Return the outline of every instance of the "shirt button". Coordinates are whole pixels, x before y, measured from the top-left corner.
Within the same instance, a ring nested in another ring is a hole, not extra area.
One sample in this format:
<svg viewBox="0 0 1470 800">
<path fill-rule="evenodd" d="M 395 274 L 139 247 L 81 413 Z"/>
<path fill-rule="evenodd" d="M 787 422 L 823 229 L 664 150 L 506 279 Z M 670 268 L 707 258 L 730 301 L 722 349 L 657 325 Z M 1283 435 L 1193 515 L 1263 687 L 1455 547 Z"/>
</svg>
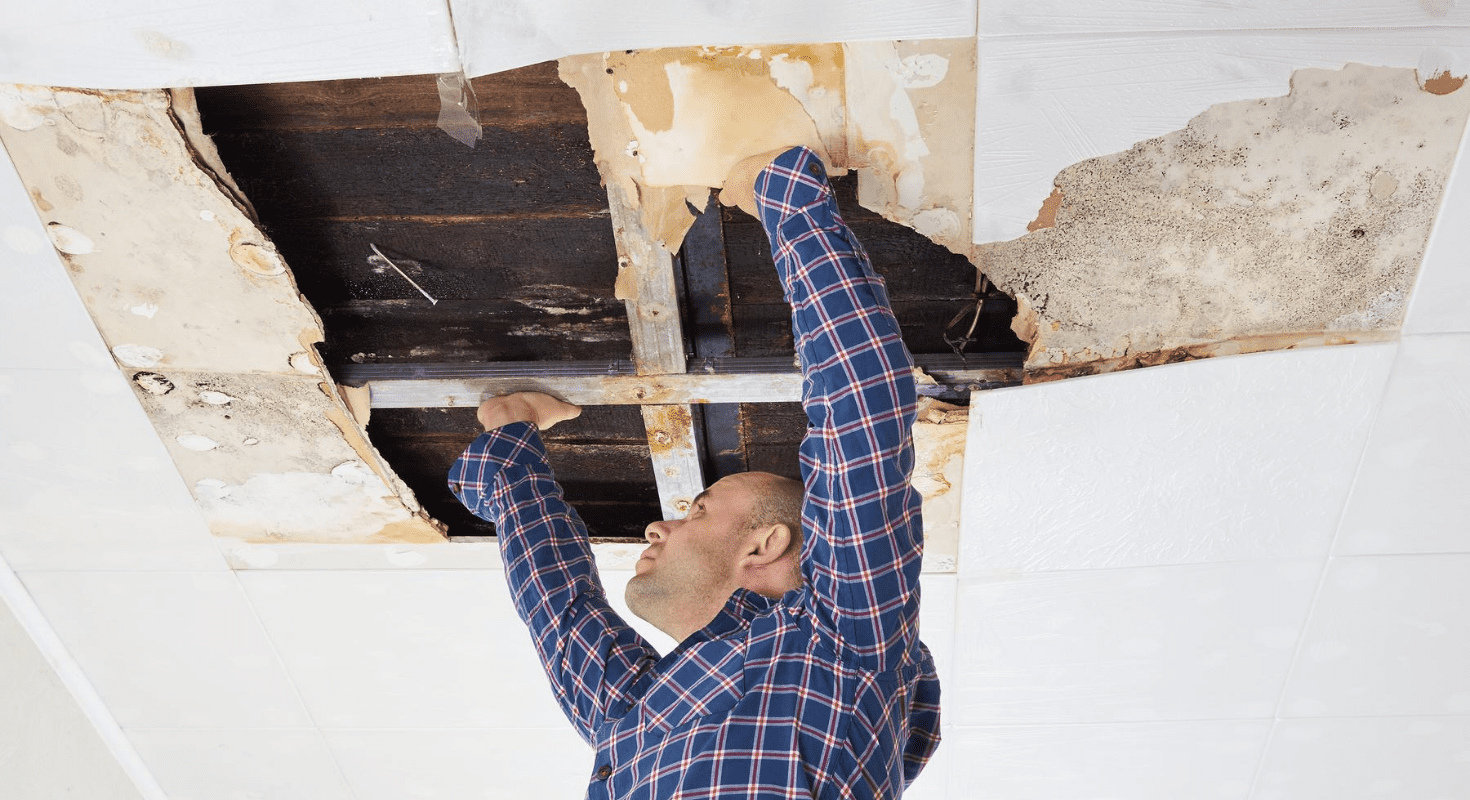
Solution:
<svg viewBox="0 0 1470 800">
<path fill-rule="evenodd" d="M 603 765 L 596 771 L 596 776 L 598 780 L 605 780 L 611 775 L 612 771 L 611 767 L 608 765 Z"/>
<path fill-rule="evenodd" d="M 822 168 L 820 164 L 816 162 L 811 162 L 808 167 L 808 171 L 814 176 L 821 177 L 822 173 Z"/>
<path fill-rule="evenodd" d="M 452 493 L 456 493 L 457 494 L 461 492 L 461 484 L 457 483 L 451 483 L 449 487 Z"/>
</svg>

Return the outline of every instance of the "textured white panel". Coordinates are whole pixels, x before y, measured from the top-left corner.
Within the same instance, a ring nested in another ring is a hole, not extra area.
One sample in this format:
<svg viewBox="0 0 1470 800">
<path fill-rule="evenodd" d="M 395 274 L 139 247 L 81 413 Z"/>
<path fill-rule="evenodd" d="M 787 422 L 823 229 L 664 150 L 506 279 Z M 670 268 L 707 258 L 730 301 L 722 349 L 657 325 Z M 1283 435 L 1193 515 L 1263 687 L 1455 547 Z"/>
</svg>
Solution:
<svg viewBox="0 0 1470 800">
<path fill-rule="evenodd" d="M 292 3 L 236 2 L 232 0 L 116 0 L 101 4 L 84 0 L 50 0 L 44 3 L 4 3 L 0 9 L 0 82 L 96 88 L 128 89 L 313 80 L 447 72 L 459 69 L 445 0 L 321 0 Z"/>
<path fill-rule="evenodd" d="M 0 556 L 0 684 L 3 688 L 3 722 L 0 726 L 0 781 L 9 797 L 104 797 L 116 800 L 166 800 L 162 792 L 96 692 L 59 640 L 17 577 Z"/>
<path fill-rule="evenodd" d="M 498 0 L 494 2 L 450 0 L 467 72 L 472 77 L 569 55 L 614 50 L 680 46 L 797 43 L 972 37 L 975 32 L 976 3 L 971 0 L 817 0 L 732 0 L 716 3 L 692 3 L 675 0 L 621 0 L 593 3 L 570 0 Z"/>
<path fill-rule="evenodd" d="M 392 570 L 452 569 L 501 570 L 502 566 L 497 542 L 488 536 L 485 541 L 418 544 L 253 543 L 232 539 L 221 539 L 221 550 L 231 568 L 239 570 Z"/>
<path fill-rule="evenodd" d="M 33 207 L 27 191 L 5 152 L 0 146 L 0 368 L 53 369 L 112 366 L 113 361 L 66 273 Z"/>
<path fill-rule="evenodd" d="M 1412 295 L 1404 324 L 1405 334 L 1470 332 L 1470 221 L 1470 164 L 1470 134 L 1462 139 L 1460 152 L 1446 188 L 1442 206 L 1428 244 L 1417 282 Z"/>
<path fill-rule="evenodd" d="M 1268 29 L 1277 28 L 1455 26 L 1470 26 L 1470 10 L 1449 0 L 1414 2 L 1395 0 L 1331 0 L 1322 3 L 1299 0 L 1232 0 L 1228 3 L 1195 1 L 1161 3 L 1144 0 L 987 0 L 981 4 L 980 29 L 982 35 L 1062 33 L 1115 33 L 1149 31 Z"/>
<path fill-rule="evenodd" d="M 1470 563 L 1470 555 L 1415 555 L 1333 558 L 1282 701 L 1281 717 L 1470 714 Z"/>
<path fill-rule="evenodd" d="M 568 723 L 556 729 L 525 729 L 385 730 L 379 731 L 329 730 L 324 733 L 357 800 L 505 800 L 511 798 L 575 798 L 585 796 L 593 768 L 593 751 L 575 734 Z M 526 689 L 508 686 L 501 688 L 507 694 Z"/>
<path fill-rule="evenodd" d="M 1341 555 L 1470 552 L 1470 415 L 1470 333 L 1404 337 L 1378 417 L 1368 442 L 1343 518 L 1334 551 Z"/>
<path fill-rule="evenodd" d="M 31 572 L 20 576 L 61 639 L 123 727 L 302 727 L 311 723 L 232 573 L 140 572 Z"/>
<path fill-rule="evenodd" d="M 212 800 L 216 798 L 257 798 L 273 800 L 351 800 L 352 796 L 318 730 L 132 729 L 127 733 L 171 800 Z"/>
<path fill-rule="evenodd" d="M 920 638 L 930 649 L 943 687 L 954 686 L 954 647 L 956 635 L 957 597 L 957 577 L 952 574 L 927 573 L 921 576 Z"/>
<path fill-rule="evenodd" d="M 1325 348 L 1221 358 L 974 394 L 965 469 L 966 527 L 961 540 L 961 574 L 1094 568 L 1326 555 L 1392 361 L 1395 344 Z"/>
<path fill-rule="evenodd" d="M 15 569 L 139 569 L 222 570 L 226 567 L 194 504 L 151 425 L 122 376 L 114 368 L 83 370 L 0 370 L 0 548 Z"/>
<path fill-rule="evenodd" d="M 1306 798 L 1330 798 L 1334 800 L 1378 800 L 1382 798 L 1462 798 L 1470 784 L 1470 716 L 1439 716 L 1435 717 L 1384 717 L 1349 719 L 1284 720 L 1277 723 L 1251 800 L 1302 800 Z"/>
<path fill-rule="evenodd" d="M 1145 721 L 1270 717 L 1281 693 L 1321 570 L 1317 559 L 1278 562 L 1252 562 L 1058 573 L 998 578 L 960 577 L 957 679 L 946 688 L 947 714 L 959 725 Z"/>
<path fill-rule="evenodd" d="M 1470 66 L 1470 29 L 1376 31 L 1370 38 L 1357 31 L 1276 31 L 1088 37 L 996 37 L 980 41 L 975 160 L 975 242 L 1006 240 L 1025 234 L 1061 169 L 1082 160 L 1127 149 L 1139 141 L 1177 130 L 1214 103 L 1287 95 L 1292 71 L 1305 67 L 1340 68 L 1349 61 L 1385 66 L 1437 68 L 1444 65 L 1463 75 Z"/>
<path fill-rule="evenodd" d="M 242 572 L 239 576 L 317 723 L 324 728 L 407 727 L 560 727 L 568 724 L 553 699 L 527 633 L 513 609 L 501 571 L 305 572 L 296 571 Z"/>
<path fill-rule="evenodd" d="M 1252 775 L 1264 747 L 1270 722 L 1263 720 L 1238 722 L 1200 721 L 1169 723 L 960 728 L 950 733 L 945 745 L 965 755 L 954 760 L 950 796 L 983 800 L 1176 800 L 1182 799 L 1246 800 Z"/>
</svg>

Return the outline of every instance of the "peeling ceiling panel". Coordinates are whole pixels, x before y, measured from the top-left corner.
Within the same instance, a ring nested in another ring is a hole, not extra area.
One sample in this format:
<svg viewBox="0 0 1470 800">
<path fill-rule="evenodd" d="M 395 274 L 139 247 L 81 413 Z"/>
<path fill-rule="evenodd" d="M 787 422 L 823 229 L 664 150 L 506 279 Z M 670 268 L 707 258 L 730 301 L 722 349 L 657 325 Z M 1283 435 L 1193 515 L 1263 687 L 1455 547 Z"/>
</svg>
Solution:
<svg viewBox="0 0 1470 800">
<path fill-rule="evenodd" d="M 1462 138 L 1455 166 L 1451 174 L 1435 227 L 1427 246 L 1418 281 L 1413 292 L 1404 326 L 1405 334 L 1470 332 L 1470 223 L 1470 145 L 1470 134 Z"/>
<path fill-rule="evenodd" d="M 1053 197 L 1060 201 L 1030 235 L 977 248 L 976 257 L 986 275 L 1018 299 L 1017 334 L 1032 343 L 1027 365 L 1030 380 L 1160 363 L 1165 361 L 1294 346 L 1368 341 L 1396 335 L 1470 110 L 1470 90 L 1438 94 L 1422 89 L 1413 70 L 1352 65 L 1339 70 L 1298 70 L 1289 96 L 1214 105 L 1181 131 L 1140 143 L 1126 152 L 1084 161 L 1058 174 Z"/>
<path fill-rule="evenodd" d="M 442 537 L 369 442 L 320 364 L 314 345 L 323 337 L 318 317 L 302 299 L 281 257 L 255 224 L 252 211 L 220 167 L 212 146 L 200 135 L 189 92 L 107 92 L 6 87 L 0 94 L 10 110 L 0 134 L 55 247 L 125 379 L 131 384 L 216 534 L 253 538 L 287 538 L 326 541 L 431 541 Z"/>
<path fill-rule="evenodd" d="M 975 35 L 976 3 L 972 0 L 865 0 L 794 2 L 787 0 L 733 0 L 721 3 L 691 3 L 674 0 L 621 0 L 617 2 L 587 3 L 574 0 L 508 0 L 490 3 L 450 0 L 467 75 L 474 77 L 570 55 L 636 49 L 713 45 L 748 45 L 967 37 Z"/>
<path fill-rule="evenodd" d="M 1227 3 L 1201 2 L 1155 2 L 1151 0 L 988 0 L 981 4 L 980 28 L 983 35 L 1086 33 L 1195 30 L 1206 31 L 1322 27 L 1325 23 L 1334 28 L 1395 28 L 1425 26 L 1470 26 L 1470 10 L 1452 0 L 1326 0 L 1322 2 L 1282 2 L 1278 0 L 1233 0 Z"/>
<path fill-rule="evenodd" d="M 111 0 L 103 4 L 87 0 L 48 0 L 42 3 L 9 3 L 0 7 L 0 82 L 117 89 L 139 89 L 448 72 L 460 70 L 447 6 L 444 0 L 317 0 L 295 3 L 258 3 L 229 0 Z"/>
<path fill-rule="evenodd" d="M 1067 166 L 1097 156 L 1126 150 L 1138 142 L 1175 131 L 1214 104 L 1285 95 L 1298 68 L 1339 69 L 1351 62 L 1418 69 L 1425 78 L 1446 70 L 1462 76 L 1470 69 L 1470 29 L 1381 30 L 1366 38 L 1361 32 L 1281 31 L 1198 33 L 1106 37 L 984 37 L 980 40 L 976 138 L 974 242 L 984 243 L 1022 236 L 1053 188 L 1054 177 Z"/>
</svg>

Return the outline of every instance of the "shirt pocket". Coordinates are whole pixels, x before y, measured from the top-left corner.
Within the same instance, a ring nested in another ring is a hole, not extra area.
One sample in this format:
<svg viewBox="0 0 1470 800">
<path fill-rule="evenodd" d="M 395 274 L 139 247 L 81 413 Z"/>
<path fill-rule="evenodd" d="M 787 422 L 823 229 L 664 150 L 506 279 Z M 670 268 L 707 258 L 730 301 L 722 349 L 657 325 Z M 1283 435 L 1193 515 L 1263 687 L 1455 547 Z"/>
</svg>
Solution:
<svg viewBox="0 0 1470 800">
<path fill-rule="evenodd" d="M 677 728 L 697 722 L 719 720 L 738 704 L 745 694 L 744 668 L 745 660 L 745 643 L 717 640 L 704 643 L 690 650 L 673 668 L 660 677 L 645 696 L 639 710 L 639 727 L 655 739 Z"/>
</svg>

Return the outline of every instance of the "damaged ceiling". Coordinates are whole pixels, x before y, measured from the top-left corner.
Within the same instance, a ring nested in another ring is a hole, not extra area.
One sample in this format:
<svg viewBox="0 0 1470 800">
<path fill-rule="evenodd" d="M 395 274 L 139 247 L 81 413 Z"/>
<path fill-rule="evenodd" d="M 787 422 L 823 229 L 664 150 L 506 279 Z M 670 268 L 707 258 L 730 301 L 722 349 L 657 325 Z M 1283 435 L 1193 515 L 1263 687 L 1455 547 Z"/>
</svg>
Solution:
<svg viewBox="0 0 1470 800">
<path fill-rule="evenodd" d="M 443 486 L 449 464 L 475 431 L 473 404 L 491 386 L 579 386 L 595 404 L 547 437 L 555 468 L 596 537 L 639 537 L 646 521 L 675 512 L 703 484 L 744 468 L 794 475 L 804 417 L 786 397 L 792 349 L 789 318 L 758 223 L 708 201 L 733 152 L 803 140 L 829 154 L 843 212 L 886 279 L 909 347 L 949 387 L 986 387 L 1253 350 L 1374 340 L 1396 332 L 1470 103 L 1451 76 L 1424 81 L 1412 70 L 1359 66 L 1298 72 L 1287 96 L 1213 106 L 1179 131 L 1064 170 L 1027 235 L 1005 242 L 971 244 L 976 80 L 974 39 L 766 47 L 683 48 L 577 56 L 473 79 L 481 139 L 470 150 L 439 129 L 441 86 L 434 75 L 129 93 L 14 87 L 0 101 L 0 132 L 119 366 L 132 382 L 216 534 L 258 541 L 432 541 L 493 532 L 461 509 Z M 942 403 L 924 409 L 919 437 L 931 526 L 958 530 L 954 501 L 965 411 Z M 969 332 L 970 373 L 945 373 L 951 338 Z M 938 558 L 953 558 L 952 533 L 935 539 Z"/>
</svg>

